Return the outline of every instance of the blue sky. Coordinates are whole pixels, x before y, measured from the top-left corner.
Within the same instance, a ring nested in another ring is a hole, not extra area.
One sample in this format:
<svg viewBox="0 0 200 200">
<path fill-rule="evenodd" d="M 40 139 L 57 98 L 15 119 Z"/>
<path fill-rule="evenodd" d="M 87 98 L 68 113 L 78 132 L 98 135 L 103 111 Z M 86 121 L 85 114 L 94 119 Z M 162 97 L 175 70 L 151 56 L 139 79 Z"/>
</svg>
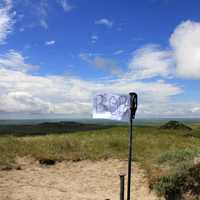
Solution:
<svg viewBox="0 0 200 200">
<path fill-rule="evenodd" d="M 196 0 L 187 1 L 173 0 L 80 0 L 0 0 L 0 114 L 1 118 L 76 117 L 90 117 L 92 110 L 91 100 L 94 93 L 101 92 L 127 93 L 135 90 L 139 95 L 140 103 L 138 117 L 200 117 L 200 95 L 199 91 L 200 79 L 200 17 L 199 12 L 200 2 Z"/>
</svg>

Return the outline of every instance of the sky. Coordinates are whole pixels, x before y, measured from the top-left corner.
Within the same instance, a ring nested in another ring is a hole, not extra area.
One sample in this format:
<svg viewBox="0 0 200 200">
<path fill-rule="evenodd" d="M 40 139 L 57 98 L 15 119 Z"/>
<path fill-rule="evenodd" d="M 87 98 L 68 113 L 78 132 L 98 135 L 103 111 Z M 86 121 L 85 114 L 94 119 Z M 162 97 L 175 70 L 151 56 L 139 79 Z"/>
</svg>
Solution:
<svg viewBox="0 0 200 200">
<path fill-rule="evenodd" d="M 137 114 L 139 118 L 171 117 L 196 118 L 200 117 L 200 17 L 199 12 L 200 0 L 86 0 L 0 0 L 0 119 L 37 118 L 87 118 L 92 116 L 92 99 L 95 93 L 112 93 L 127 94 L 131 92 L 137 92 L 139 97 L 139 105 Z"/>
</svg>

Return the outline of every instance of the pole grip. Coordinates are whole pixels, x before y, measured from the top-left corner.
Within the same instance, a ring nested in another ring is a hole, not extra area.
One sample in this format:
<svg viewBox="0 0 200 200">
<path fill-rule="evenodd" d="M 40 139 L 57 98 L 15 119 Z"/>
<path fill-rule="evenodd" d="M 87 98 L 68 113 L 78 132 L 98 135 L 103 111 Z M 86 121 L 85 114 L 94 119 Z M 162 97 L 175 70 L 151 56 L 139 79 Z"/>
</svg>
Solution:
<svg viewBox="0 0 200 200">
<path fill-rule="evenodd" d="M 136 110 L 137 112 L 138 102 L 138 95 L 136 93 L 132 92 L 130 94 L 129 92 L 130 100 L 130 116 L 133 120 L 135 118 Z"/>
</svg>

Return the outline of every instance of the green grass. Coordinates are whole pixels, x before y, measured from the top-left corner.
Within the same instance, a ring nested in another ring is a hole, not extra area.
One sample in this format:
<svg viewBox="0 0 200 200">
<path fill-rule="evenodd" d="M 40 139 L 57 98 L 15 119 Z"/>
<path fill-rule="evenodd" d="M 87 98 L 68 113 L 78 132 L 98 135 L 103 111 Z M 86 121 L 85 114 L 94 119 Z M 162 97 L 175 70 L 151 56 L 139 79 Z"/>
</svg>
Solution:
<svg viewBox="0 0 200 200">
<path fill-rule="evenodd" d="M 58 160 L 90 159 L 94 160 L 112 158 L 126 159 L 127 155 L 128 127 L 116 127 L 114 128 L 100 130 L 83 132 L 79 132 L 74 134 L 54 134 L 43 136 L 17 137 L 12 136 L 8 137 L 0 137 L 0 163 L 14 162 L 16 156 L 32 156 L 37 159 L 44 158 L 50 158 Z M 161 130 L 156 127 L 138 127 L 134 129 L 134 140 L 133 138 L 134 145 L 134 159 L 140 162 L 148 170 L 152 171 L 155 165 L 160 165 L 159 161 L 161 161 L 165 158 L 172 163 L 177 161 L 177 159 L 181 159 L 185 156 L 190 158 L 198 153 L 200 148 L 200 139 L 193 137 L 187 137 L 186 134 L 180 131 L 166 130 Z M 185 155 L 181 156 L 182 151 Z"/>
<path fill-rule="evenodd" d="M 75 133 L 71 134 L 54 134 L 42 136 L 32 136 L 24 137 L 4 136 L 0 137 L 0 165 L 14 164 L 17 156 L 21 157 L 24 156 L 31 156 L 37 159 L 41 159 L 70 160 L 81 160 L 88 159 L 95 160 L 112 158 L 127 159 L 128 145 L 127 146 L 128 138 L 128 128 L 124 126 L 125 127 L 116 127 L 108 129 Z M 192 132 L 196 135 L 200 134 L 200 125 L 195 124 L 193 131 L 190 131 L 190 136 L 186 132 L 174 130 L 162 130 L 157 127 L 151 127 L 143 126 L 134 128 L 134 137 L 133 141 L 134 145 L 133 151 L 134 155 L 133 159 L 140 163 L 146 170 L 153 185 L 156 179 L 161 181 L 157 185 L 157 191 L 163 194 L 166 189 L 176 184 L 177 171 L 189 169 L 193 163 L 194 157 L 200 156 L 200 138 L 192 136 Z"/>
<path fill-rule="evenodd" d="M 54 134 L 44 136 L 24 137 L 0 137 L 0 163 L 2 164 L 13 163 L 17 155 L 18 156 L 31 156 L 37 159 L 48 158 L 59 160 L 74 160 L 78 159 L 80 160 L 87 159 L 98 160 L 96 159 L 117 158 L 126 158 L 127 150 L 127 128 L 114 128 L 113 129 L 109 129 L 76 133 L 77 134 L 70 134 L 52 135 Z"/>
</svg>

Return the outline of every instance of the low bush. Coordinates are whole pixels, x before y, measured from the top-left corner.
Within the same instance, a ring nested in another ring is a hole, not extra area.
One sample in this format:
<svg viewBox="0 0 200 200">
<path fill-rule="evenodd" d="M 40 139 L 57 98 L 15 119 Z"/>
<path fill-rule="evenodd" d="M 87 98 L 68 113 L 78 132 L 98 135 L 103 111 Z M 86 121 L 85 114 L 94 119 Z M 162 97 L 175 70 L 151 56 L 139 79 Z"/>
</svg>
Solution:
<svg viewBox="0 0 200 200">
<path fill-rule="evenodd" d="M 155 184 L 154 183 L 154 188 L 158 195 L 160 196 L 164 196 L 166 200 L 183 200 L 185 195 L 186 194 L 190 194 L 194 199 L 198 199 L 200 195 L 200 164 L 198 164 L 193 166 L 188 169 L 182 170 L 173 174 L 159 178 Z"/>
</svg>

